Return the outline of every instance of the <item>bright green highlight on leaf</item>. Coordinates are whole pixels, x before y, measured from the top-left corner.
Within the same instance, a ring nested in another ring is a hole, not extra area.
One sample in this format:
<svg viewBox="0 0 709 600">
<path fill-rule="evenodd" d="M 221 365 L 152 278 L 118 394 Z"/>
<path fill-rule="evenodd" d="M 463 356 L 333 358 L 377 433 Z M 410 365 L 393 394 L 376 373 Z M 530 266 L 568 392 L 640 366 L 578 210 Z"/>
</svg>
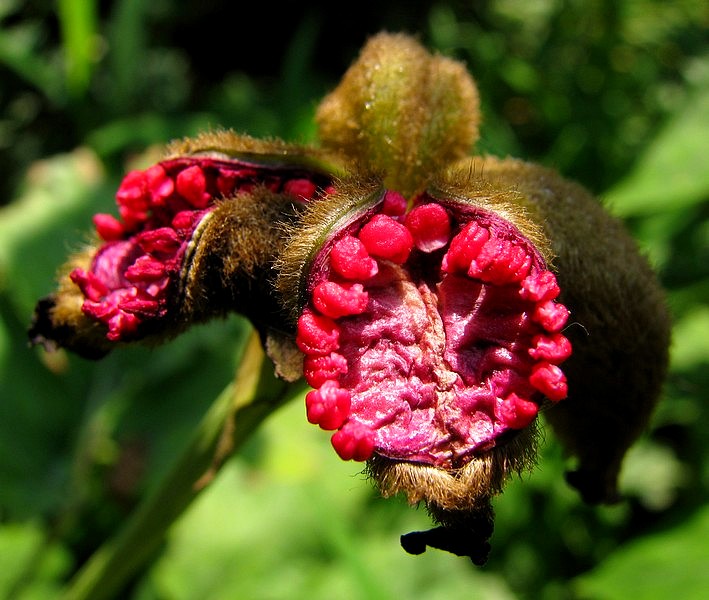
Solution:
<svg viewBox="0 0 709 600">
<path fill-rule="evenodd" d="M 664 598 L 680 597 L 684 600 L 704 600 L 709 586 L 709 571 L 707 567 L 707 539 L 709 535 L 709 507 L 696 512 L 680 525 L 627 544 L 624 548 L 608 557 L 600 567 L 577 580 L 576 590 L 583 597 L 607 600 L 658 600 Z"/>
<path fill-rule="evenodd" d="M 628 177 L 605 195 L 605 200 L 616 214 L 622 217 L 649 216 L 653 214 L 669 212 L 694 205 L 706 199 L 709 192 L 709 169 L 706 164 L 709 153 L 709 91 L 698 89 L 684 110 L 676 115 L 664 128 L 662 132 L 640 158 L 635 168 Z"/>
</svg>

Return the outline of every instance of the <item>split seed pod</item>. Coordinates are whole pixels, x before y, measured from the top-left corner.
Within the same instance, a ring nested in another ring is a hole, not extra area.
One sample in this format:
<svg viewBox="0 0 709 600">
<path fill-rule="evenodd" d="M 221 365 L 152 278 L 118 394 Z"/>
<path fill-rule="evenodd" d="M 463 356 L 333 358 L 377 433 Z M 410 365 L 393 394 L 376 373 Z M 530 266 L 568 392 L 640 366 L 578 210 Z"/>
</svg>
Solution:
<svg viewBox="0 0 709 600">
<path fill-rule="evenodd" d="M 501 492 L 509 478 L 530 468 L 536 460 L 540 414 L 544 415 L 578 466 L 567 478 L 589 503 L 617 500 L 617 475 L 625 452 L 645 428 L 658 397 L 667 366 L 669 320 L 658 281 L 626 231 L 584 189 L 539 166 L 519 161 L 467 156 L 478 135 L 479 113 L 476 85 L 460 63 L 430 54 L 408 35 L 381 34 L 371 39 L 337 88 L 323 100 L 316 115 L 324 151 L 218 132 L 172 145 L 165 160 L 144 171 L 128 173 L 117 193 L 119 217 L 96 215 L 97 239 L 64 267 L 57 292 L 38 304 L 30 339 L 96 357 L 135 339 L 153 343 L 179 333 L 192 323 L 235 311 L 247 315 L 259 330 L 279 373 L 290 380 L 302 375 L 312 387 L 305 400 L 308 421 L 332 433 L 332 444 L 341 458 L 362 461 L 384 496 L 403 493 L 412 504 L 423 502 L 439 527 L 402 536 L 402 546 L 414 554 L 433 546 L 485 563 L 493 527 L 492 497 Z M 282 349 L 297 346 L 296 359 Z"/>
<path fill-rule="evenodd" d="M 297 345 L 304 354 L 304 378 L 314 389 L 305 397 L 308 421 L 335 432 L 331 442 L 341 458 L 368 461 L 368 469 L 385 496 L 404 492 L 412 504 L 423 500 L 435 517 L 457 537 L 463 521 L 476 522 L 476 535 L 464 528 L 464 553 L 482 562 L 491 530 L 490 497 L 501 491 L 510 474 L 523 471 L 534 463 L 537 412 L 567 397 L 567 380 L 560 366 L 571 354 L 571 342 L 561 333 L 570 312 L 557 299 L 560 292 L 555 275 L 548 267 L 548 250 L 542 231 L 526 218 L 515 193 L 491 189 L 480 180 L 464 181 L 465 195 L 421 194 L 408 212 L 401 196 L 370 180 L 340 186 L 335 194 L 307 207 L 303 225 L 281 257 L 280 295 L 293 300 L 292 311 L 297 317 Z"/>
<path fill-rule="evenodd" d="M 287 326 L 271 280 L 271 265 L 284 241 L 278 223 L 294 219 L 304 204 L 326 192 L 338 167 L 324 159 L 325 154 L 276 141 L 263 141 L 222 131 L 171 144 L 164 159 L 144 171 L 128 172 L 116 193 L 119 215 L 98 214 L 94 218 L 96 237 L 85 249 L 71 258 L 61 271 L 58 291 L 38 303 L 29 338 L 50 348 L 60 346 L 95 359 L 120 344 L 141 340 L 154 344 L 178 334 L 191 324 L 236 311 L 248 316 L 264 337 L 281 335 Z"/>
<path fill-rule="evenodd" d="M 568 479 L 590 503 L 615 501 L 618 472 L 623 455 L 645 426 L 656 402 L 667 364 L 668 317 L 658 282 L 628 234 L 584 189 L 541 167 L 512 160 L 463 157 L 465 144 L 477 136 L 478 106 L 473 82 L 460 66 L 445 69 L 410 38 L 382 33 L 369 42 L 338 88 L 324 100 L 317 114 L 324 144 L 343 147 L 364 175 L 338 185 L 336 194 L 310 204 L 279 261 L 279 293 L 289 301 L 307 381 L 314 389 L 306 397 L 307 420 L 333 432 L 332 445 L 343 459 L 362 460 L 384 496 L 403 493 L 411 503 L 424 502 L 440 528 L 401 537 L 407 552 L 422 553 L 427 545 L 467 556 L 479 564 L 486 560 L 493 523 L 492 499 L 511 477 L 535 463 L 539 412 L 544 412 L 566 448 L 580 463 Z M 427 110 L 438 105 L 448 111 L 451 119 Z"/>
</svg>

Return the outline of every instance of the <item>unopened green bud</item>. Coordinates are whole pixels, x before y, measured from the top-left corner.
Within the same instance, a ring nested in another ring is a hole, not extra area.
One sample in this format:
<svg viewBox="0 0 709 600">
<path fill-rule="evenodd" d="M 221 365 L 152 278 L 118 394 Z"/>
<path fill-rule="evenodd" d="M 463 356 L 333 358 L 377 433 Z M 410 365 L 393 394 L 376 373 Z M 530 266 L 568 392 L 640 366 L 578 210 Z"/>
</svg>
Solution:
<svg viewBox="0 0 709 600">
<path fill-rule="evenodd" d="M 461 63 L 448 58 L 431 54 L 409 36 L 385 33 L 373 37 L 363 49 L 358 60 L 348 70 L 338 87 L 322 101 L 316 116 L 321 140 L 326 147 L 342 151 L 351 159 L 366 168 L 384 174 L 384 186 L 410 198 L 422 190 L 430 176 L 445 165 L 470 153 L 478 137 L 479 113 L 478 93 L 472 78 Z"/>
</svg>

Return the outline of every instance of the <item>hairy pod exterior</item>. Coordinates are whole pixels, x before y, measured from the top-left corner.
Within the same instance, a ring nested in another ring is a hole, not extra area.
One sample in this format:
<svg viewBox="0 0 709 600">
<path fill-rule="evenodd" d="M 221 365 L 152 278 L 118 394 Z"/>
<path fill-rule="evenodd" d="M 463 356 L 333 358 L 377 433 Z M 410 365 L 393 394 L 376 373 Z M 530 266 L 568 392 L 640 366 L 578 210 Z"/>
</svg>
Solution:
<svg viewBox="0 0 709 600">
<path fill-rule="evenodd" d="M 336 89 L 323 100 L 316 115 L 323 150 L 217 132 L 171 144 L 165 159 L 147 170 L 128 173 L 117 193 L 119 216 L 96 215 L 96 242 L 71 258 L 61 273 L 58 291 L 38 304 L 30 336 L 32 342 L 66 347 L 85 356 L 98 357 L 122 342 L 163 340 L 191 324 L 236 310 L 249 317 L 259 331 L 280 375 L 290 380 L 303 376 L 312 389 L 305 398 L 307 420 L 330 432 L 333 449 L 345 460 L 362 461 L 384 496 L 404 494 L 410 503 L 424 503 L 438 527 L 402 536 L 402 547 L 417 555 L 430 545 L 485 563 L 494 521 L 491 501 L 511 477 L 535 465 L 541 414 L 579 465 L 566 477 L 587 502 L 615 502 L 622 456 L 647 426 L 668 368 L 669 320 L 661 287 L 627 231 L 587 191 L 546 168 L 516 160 L 467 156 L 478 135 L 479 111 L 476 85 L 460 63 L 429 53 L 410 36 L 385 33 L 372 37 Z"/>
<path fill-rule="evenodd" d="M 398 191 L 408 198 L 421 191 L 428 177 L 450 162 L 469 154 L 478 137 L 479 117 L 479 99 L 475 83 L 463 64 L 448 58 L 431 54 L 412 37 L 401 34 L 381 33 L 371 38 L 362 50 L 358 59 L 345 74 L 340 84 L 320 104 L 316 117 L 323 146 L 343 153 L 353 162 L 384 174 L 385 187 Z"/>
<path fill-rule="evenodd" d="M 304 376 L 313 389 L 305 398 L 308 420 L 333 433 L 331 442 L 341 458 L 367 461 L 367 470 L 385 497 L 403 492 L 411 503 L 424 502 L 446 532 L 432 533 L 439 548 L 462 522 L 480 523 L 479 514 L 491 514 L 489 499 L 501 491 L 510 476 L 535 464 L 537 412 L 565 399 L 568 388 L 562 365 L 572 353 L 571 342 L 561 333 L 570 313 L 557 299 L 561 290 L 550 267 L 551 247 L 542 229 L 531 216 L 535 208 L 511 188 L 496 188 L 478 177 L 455 182 L 441 180 L 410 203 L 375 180 L 341 182 L 336 193 L 306 207 L 302 220 L 278 262 L 280 295 L 291 300 L 290 312 L 297 321 L 296 343 L 304 355 Z M 479 559 L 488 539 L 471 539 L 471 550 Z"/>
<path fill-rule="evenodd" d="M 670 338 L 670 319 L 664 293 L 652 269 L 623 225 L 609 214 L 594 197 L 579 185 L 565 180 L 552 170 L 523 161 L 488 157 L 462 161 L 453 169 L 460 175 L 468 172 L 472 164 L 492 186 L 517 190 L 535 210 L 536 218 L 550 242 L 561 291 L 560 300 L 569 308 L 572 316 L 564 331 L 575 350 L 564 366 L 569 386 L 569 398 L 543 414 L 570 454 L 578 459 L 578 467 L 566 475 L 569 481 L 589 503 L 610 503 L 618 500 L 617 479 L 623 457 L 630 446 L 645 431 L 660 396 L 667 369 Z"/>
<path fill-rule="evenodd" d="M 272 293 L 271 266 L 284 241 L 278 224 L 295 218 L 303 205 L 326 191 L 339 167 L 324 160 L 325 154 L 276 141 L 263 141 L 222 131 L 172 143 L 164 160 L 143 171 L 132 171 L 126 175 L 116 194 L 119 215 L 100 214 L 93 217 L 96 230 L 95 242 L 70 259 L 60 274 L 58 291 L 38 303 L 29 339 L 49 347 L 62 346 L 89 358 L 99 358 L 118 344 L 142 340 L 153 344 L 177 334 L 193 323 L 237 311 L 249 317 L 265 337 L 286 327 L 280 304 Z"/>
</svg>

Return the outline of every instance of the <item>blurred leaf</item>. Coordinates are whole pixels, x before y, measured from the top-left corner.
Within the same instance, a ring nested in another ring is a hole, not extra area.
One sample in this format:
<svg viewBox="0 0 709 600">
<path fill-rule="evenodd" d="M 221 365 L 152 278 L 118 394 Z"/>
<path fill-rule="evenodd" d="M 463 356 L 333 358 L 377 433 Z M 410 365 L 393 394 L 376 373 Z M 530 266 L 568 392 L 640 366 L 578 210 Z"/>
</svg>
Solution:
<svg viewBox="0 0 709 600">
<path fill-rule="evenodd" d="M 272 365 L 263 352 L 258 335 L 253 332 L 244 351 L 235 380 L 217 398 L 194 430 L 188 446 L 180 450 L 178 459 L 158 486 L 152 490 L 114 537 L 99 548 L 69 584 L 67 598 L 96 600 L 100 598 L 111 598 L 125 588 L 134 574 L 141 568 L 161 545 L 168 529 L 210 482 L 222 466 L 224 460 L 240 447 L 257 428 L 260 422 L 298 390 L 275 377 Z"/>
<path fill-rule="evenodd" d="M 69 251 L 76 250 L 85 240 L 92 226 L 90 216 L 99 206 L 95 196 L 104 177 L 102 167 L 93 153 L 85 149 L 78 149 L 71 153 L 36 162 L 27 173 L 23 194 L 9 205 L 0 209 L 0 290 L 5 289 L 21 313 L 28 319 L 36 300 L 52 290 L 56 271 L 66 258 Z M 106 193 L 104 203 L 113 202 L 112 194 Z"/>
<path fill-rule="evenodd" d="M 683 316 L 674 326 L 671 362 L 673 370 L 680 371 L 685 371 L 701 365 L 709 366 L 709 306 L 698 304 Z"/>
<path fill-rule="evenodd" d="M 709 154 L 709 88 L 697 91 L 687 106 L 672 119 L 640 158 L 631 174 L 624 180 L 605 194 L 605 200 L 615 214 L 621 217 L 644 216 L 686 208 L 707 199 L 709 195 L 709 170 L 706 165 L 706 158 Z"/>
<path fill-rule="evenodd" d="M 245 451 L 246 457 L 256 453 L 256 464 L 250 464 L 241 457 L 234 459 L 171 531 L 166 550 L 143 582 L 138 596 L 143 600 L 219 600 L 223 598 L 260 598 L 272 600 L 329 600 L 334 597 L 355 600 L 414 598 L 425 600 L 444 600 L 450 598 L 510 600 L 514 597 L 501 577 L 472 568 L 469 562 L 449 554 L 431 551 L 416 557 L 406 554 L 399 545 L 399 535 L 411 530 L 431 527 L 426 511 L 410 508 L 402 501 L 375 498 L 371 483 L 361 475 L 362 464 L 340 461 L 329 443 L 329 434 L 306 422 L 302 397 L 274 413 Z"/>
<path fill-rule="evenodd" d="M 70 460 L 67 454 L 72 445 L 73 434 L 81 420 L 87 382 L 86 372 L 76 359 L 67 362 L 61 374 L 53 372 L 40 362 L 37 353 L 28 348 L 26 340 L 26 323 L 20 322 L 4 296 L 0 293 L 0 409 L 0 515 L 9 518 L 26 518 L 32 515 L 42 515 L 55 509 L 62 501 L 70 468 Z"/>
<path fill-rule="evenodd" d="M 80 148 L 74 152 L 36 163 L 27 174 L 24 192 L 20 198 L 0 210 L 0 385 L 2 400 L 0 404 L 0 504 L 8 515 L 44 514 L 60 503 L 72 463 L 66 451 L 71 448 L 73 432 L 79 427 L 89 381 L 88 371 L 79 359 L 60 353 L 42 362 L 41 354 L 29 348 L 26 334 L 35 302 L 54 287 L 55 272 L 66 257 L 70 244 L 66 237 L 76 228 L 84 229 L 90 222 L 91 194 L 96 191 L 103 177 L 102 170 L 94 155 Z M 84 239 L 76 238 L 73 243 L 79 244 Z M 40 481 L 42 493 L 36 493 Z"/>
<path fill-rule="evenodd" d="M 705 600 L 709 586 L 709 570 L 707 566 L 707 539 L 709 535 L 709 506 L 705 506 L 681 524 L 677 524 L 667 530 L 630 542 L 607 558 L 602 565 L 590 573 L 577 578 L 574 587 L 582 597 L 600 600 L 625 600 L 630 597 L 636 600 L 660 600 L 677 597 L 687 600 Z"/>
<path fill-rule="evenodd" d="M 175 137 L 189 136 L 209 129 L 213 123 L 213 116 L 207 113 L 198 113 L 173 116 L 154 113 L 137 113 L 122 119 L 107 121 L 102 125 L 94 129 L 87 137 L 87 144 L 94 149 L 100 156 L 115 155 L 128 148 L 136 148 L 143 149 L 148 146 L 154 144 L 164 145 Z"/>
<path fill-rule="evenodd" d="M 107 37 L 110 51 L 107 57 L 111 64 L 111 76 L 112 92 L 109 99 L 112 106 L 120 109 L 133 106 L 134 96 L 137 90 L 136 81 L 140 76 L 142 65 L 141 57 L 145 56 L 148 50 L 147 45 L 146 9 L 150 6 L 140 0 L 122 0 L 113 3 L 113 9 L 112 17 L 109 21 Z"/>
<path fill-rule="evenodd" d="M 67 97 L 67 77 L 61 61 L 70 45 L 57 16 L 57 4 L 0 0 L 0 147 L 6 175 L 0 201 L 22 196 L 0 215 L 0 551 L 0 598 L 7 578 L 29 561 L 38 567 L 26 596 L 51 599 L 70 560 L 79 568 L 88 554 L 119 529 L 130 509 L 154 489 L 216 395 L 233 375 L 235 356 L 247 327 L 236 318 L 196 328 L 162 348 L 127 348 L 94 365 L 63 353 L 51 355 L 26 348 L 25 329 L 35 300 L 53 288 L 54 271 L 91 231 L 91 213 L 114 210 L 115 184 L 128 158 L 149 145 L 221 125 L 259 136 L 313 139 L 312 110 L 317 97 L 335 82 L 367 34 L 381 28 L 431 35 L 440 50 L 467 61 L 479 84 L 484 118 L 478 151 L 521 156 L 553 166 L 597 191 L 610 188 L 635 164 L 635 170 L 608 195 L 665 279 L 676 324 L 669 391 L 646 445 L 629 456 L 625 489 L 641 500 L 606 509 L 584 506 L 562 477 L 567 461 L 549 434 L 536 471 L 512 483 L 496 502 L 497 520 L 491 560 L 483 570 L 441 551 L 410 557 L 397 546 L 400 533 L 431 526 L 424 509 L 409 509 L 402 500 L 377 498 L 355 464 L 342 462 L 333 454 L 327 434 L 305 422 L 301 401 L 275 415 L 172 530 L 163 555 L 126 597 L 135 600 L 370 597 L 463 598 L 570 598 L 573 578 L 597 565 L 590 580 L 607 582 L 591 598 L 631 596 L 659 571 L 651 559 L 632 561 L 656 520 L 681 526 L 688 503 L 704 501 L 709 481 L 705 401 L 707 389 L 707 207 L 706 10 L 693 0 L 658 5 L 652 0 L 591 3 L 509 0 L 470 4 L 441 1 L 417 13 L 402 0 L 357 8 L 344 29 L 316 4 L 298 5 L 295 19 L 265 19 L 272 7 L 222 2 L 149 3 L 118 0 L 74 23 L 75 89 L 85 89 L 84 103 Z M 662 570 L 688 574 L 657 591 L 690 598 L 702 565 L 684 560 L 708 545 L 682 525 L 687 545 L 652 546 L 663 556 Z M 34 550 L 55 534 L 63 546 L 47 546 L 49 559 L 35 560 Z M 233 23 L 269 23 L 267 40 L 259 27 L 245 27 L 233 38 Z M 55 157 L 32 166 L 20 195 L 13 190 L 30 164 L 46 155 Z M 62 6 L 90 12 L 98 3 L 62 0 Z M 675 492 L 680 495 L 658 513 L 652 505 L 657 491 L 667 502 Z M 89 146 L 98 153 L 110 175 L 89 151 L 72 149 Z M 657 123 L 667 123 L 655 141 Z"/>
<path fill-rule="evenodd" d="M 35 523 L 26 522 L 0 525 L 0 578 L 0 598 L 16 600 L 51 600 L 56 598 L 59 592 L 61 579 L 71 566 L 71 557 L 65 549 L 55 543 L 47 547 L 42 528 Z M 31 581 L 22 581 L 23 576 L 27 575 L 25 568 L 31 562 L 33 567 Z M 22 591 L 17 590 L 21 587 Z"/>
<path fill-rule="evenodd" d="M 65 91 L 62 73 L 45 57 L 36 52 L 36 43 L 39 33 L 37 26 L 31 23 L 22 23 L 13 27 L 0 26 L 0 62 L 5 65 L 26 81 L 39 90 L 48 98 L 57 105 L 63 104 Z"/>
<path fill-rule="evenodd" d="M 668 508 L 672 503 L 676 501 L 679 490 L 690 482 L 690 473 L 669 448 L 642 439 L 632 447 L 625 456 L 619 486 L 622 494 L 629 496 L 639 497 L 641 503 L 650 510 L 657 512 Z"/>
<path fill-rule="evenodd" d="M 681 315 L 694 309 L 695 305 L 701 306 L 705 305 L 709 296 L 709 278 L 697 280 L 679 289 L 672 291 L 670 295 L 669 300 L 672 310 L 675 315 Z"/>
</svg>

